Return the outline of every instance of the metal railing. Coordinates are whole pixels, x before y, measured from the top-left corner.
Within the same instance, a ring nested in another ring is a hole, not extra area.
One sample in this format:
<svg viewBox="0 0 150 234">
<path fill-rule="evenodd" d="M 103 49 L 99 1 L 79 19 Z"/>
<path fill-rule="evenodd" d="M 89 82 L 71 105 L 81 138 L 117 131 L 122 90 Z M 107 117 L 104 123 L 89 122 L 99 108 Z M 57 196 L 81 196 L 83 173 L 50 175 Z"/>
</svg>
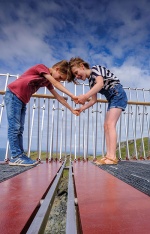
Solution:
<svg viewBox="0 0 150 234">
<path fill-rule="evenodd" d="M 94 158 L 99 155 L 104 155 L 106 150 L 105 145 L 105 139 L 103 127 L 104 120 L 107 108 L 107 101 L 100 95 L 98 96 L 98 100 L 96 104 L 78 116 L 72 115 L 72 113 L 63 106 L 52 96 L 46 93 L 46 88 L 41 88 L 37 93 L 33 95 L 28 105 L 25 125 L 24 138 L 24 147 L 29 157 L 32 151 L 36 151 L 38 159 L 41 159 L 41 153 L 45 151 L 47 160 L 51 160 L 54 158 L 62 159 L 62 155 L 69 155 L 75 160 L 79 157 L 86 160 L 88 156 L 92 156 Z M 118 140 L 118 145 L 117 150 L 118 158 L 135 159 L 141 159 L 139 158 L 147 159 L 150 155 L 150 89 L 124 87 L 127 93 L 128 99 L 128 105 L 126 109 L 122 114 L 117 124 Z M 9 158 L 9 145 L 7 139 L 7 120 L 4 99 L 6 88 L 8 84 L 18 77 L 18 76 L 6 74 L 0 74 L 0 139 L 1 137 L 0 148 L 6 149 L 4 159 Z M 76 95 L 87 92 L 89 88 L 88 84 L 82 83 L 78 85 L 64 83 L 64 85 Z M 65 96 L 66 100 L 74 109 L 80 106 L 73 103 L 73 102 L 70 98 Z"/>
</svg>

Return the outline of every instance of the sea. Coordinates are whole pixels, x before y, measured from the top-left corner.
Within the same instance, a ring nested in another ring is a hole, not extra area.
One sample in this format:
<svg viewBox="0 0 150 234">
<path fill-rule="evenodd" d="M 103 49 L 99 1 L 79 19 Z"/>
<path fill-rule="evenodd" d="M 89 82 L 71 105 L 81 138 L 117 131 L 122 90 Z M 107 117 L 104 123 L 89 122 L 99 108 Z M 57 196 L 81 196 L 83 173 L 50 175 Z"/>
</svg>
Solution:
<svg viewBox="0 0 150 234">
<path fill-rule="evenodd" d="M 0 161 L 4 161 L 5 157 L 6 149 L 4 148 L 0 148 Z"/>
</svg>

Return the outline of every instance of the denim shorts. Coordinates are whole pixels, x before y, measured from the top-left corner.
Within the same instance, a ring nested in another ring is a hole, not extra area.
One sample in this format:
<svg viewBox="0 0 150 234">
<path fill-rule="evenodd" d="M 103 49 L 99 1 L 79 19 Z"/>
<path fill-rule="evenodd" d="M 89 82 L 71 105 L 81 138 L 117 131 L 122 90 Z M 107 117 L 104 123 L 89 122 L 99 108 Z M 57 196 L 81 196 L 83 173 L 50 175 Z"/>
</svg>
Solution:
<svg viewBox="0 0 150 234">
<path fill-rule="evenodd" d="M 124 111 L 127 105 L 127 97 L 126 93 L 121 84 L 118 84 L 108 90 L 103 90 L 103 94 L 106 98 L 108 101 L 108 106 L 107 111 L 108 111 L 112 108 L 119 108 L 123 110 L 121 111 Z"/>
</svg>

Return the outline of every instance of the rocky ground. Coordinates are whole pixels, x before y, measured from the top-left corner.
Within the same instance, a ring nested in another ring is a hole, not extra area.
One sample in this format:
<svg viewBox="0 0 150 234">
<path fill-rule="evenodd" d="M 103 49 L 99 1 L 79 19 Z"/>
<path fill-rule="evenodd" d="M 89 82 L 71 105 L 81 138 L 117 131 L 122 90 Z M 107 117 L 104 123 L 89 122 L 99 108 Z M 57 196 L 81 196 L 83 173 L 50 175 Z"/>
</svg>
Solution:
<svg viewBox="0 0 150 234">
<path fill-rule="evenodd" d="M 67 189 L 68 179 L 68 175 L 66 175 L 62 177 L 57 193 L 57 194 L 54 201 L 47 224 L 45 231 L 45 234 L 65 234 L 66 232 L 66 221 L 67 203 L 67 198 L 68 192 L 67 194 L 68 187 Z"/>
</svg>

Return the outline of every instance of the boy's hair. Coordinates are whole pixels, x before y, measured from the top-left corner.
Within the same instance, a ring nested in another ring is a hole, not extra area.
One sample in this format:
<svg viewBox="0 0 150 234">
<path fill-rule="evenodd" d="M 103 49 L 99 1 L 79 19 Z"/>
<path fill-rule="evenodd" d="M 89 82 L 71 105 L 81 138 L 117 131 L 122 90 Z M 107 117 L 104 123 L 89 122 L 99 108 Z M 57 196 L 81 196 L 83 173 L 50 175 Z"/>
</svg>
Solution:
<svg viewBox="0 0 150 234">
<path fill-rule="evenodd" d="M 86 67 L 84 68 L 90 69 L 90 68 L 89 64 L 79 57 L 74 57 L 76 58 L 71 58 L 69 62 L 69 69 L 70 67 L 69 71 L 70 69 L 69 74 L 70 74 L 67 79 L 69 81 L 67 82 L 72 82 L 72 80 L 75 84 L 76 83 L 75 78 L 75 77 L 72 72 L 72 67 L 77 66 L 77 67 L 81 65 L 79 64 L 82 64 Z"/>
<path fill-rule="evenodd" d="M 67 74 L 69 66 L 69 64 L 67 60 L 61 60 L 61 61 L 53 65 L 52 68 L 59 67 L 61 73 L 66 74 Z"/>
<path fill-rule="evenodd" d="M 61 61 L 53 65 L 52 68 L 59 67 L 59 69 L 60 73 L 68 75 L 67 76 L 67 82 L 69 78 L 70 81 L 71 77 L 70 79 L 71 74 L 69 64 L 70 63 L 66 60 L 61 60 Z"/>
</svg>

